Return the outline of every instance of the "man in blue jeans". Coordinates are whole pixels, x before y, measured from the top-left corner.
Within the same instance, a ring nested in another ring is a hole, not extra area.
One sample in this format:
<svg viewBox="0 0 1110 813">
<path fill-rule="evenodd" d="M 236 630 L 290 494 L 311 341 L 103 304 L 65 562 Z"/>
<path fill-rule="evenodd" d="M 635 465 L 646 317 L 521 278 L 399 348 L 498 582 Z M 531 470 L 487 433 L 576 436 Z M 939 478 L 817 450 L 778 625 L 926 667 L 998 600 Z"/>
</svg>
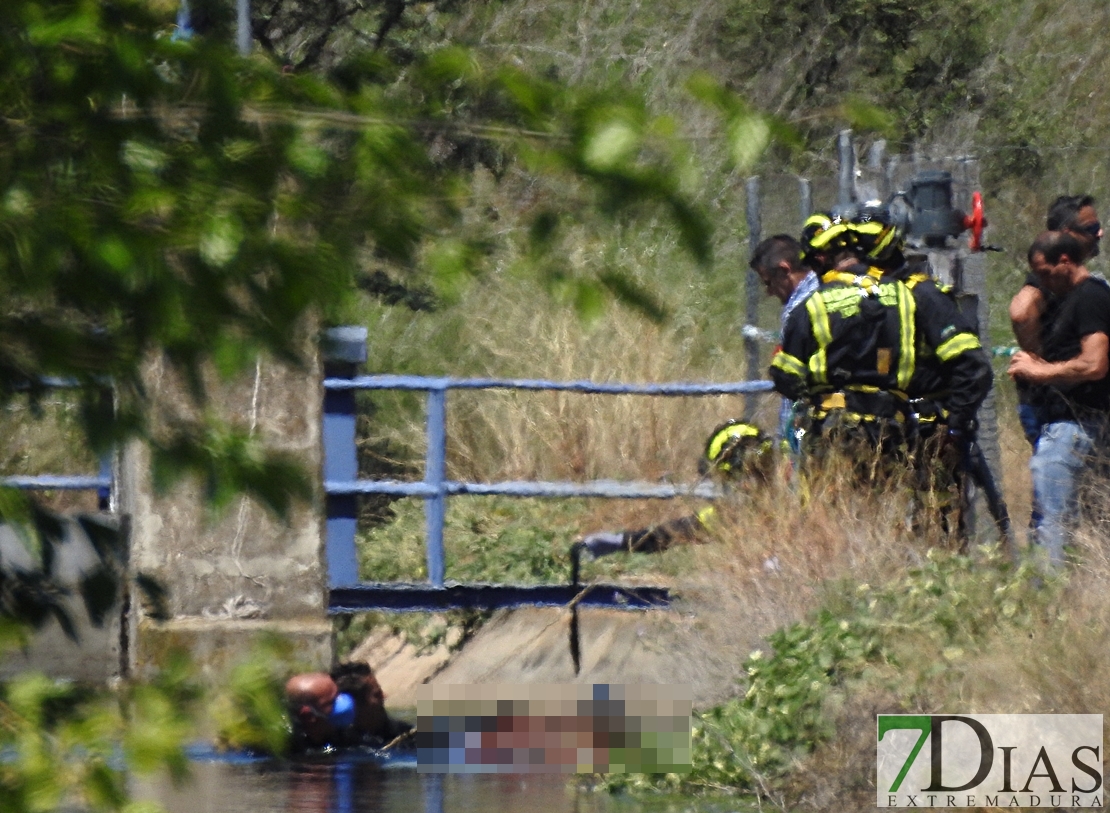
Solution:
<svg viewBox="0 0 1110 813">
<path fill-rule="evenodd" d="M 1059 300 L 1049 320 L 1041 323 L 1040 354 L 1023 350 L 1013 357 L 1008 372 L 1014 380 L 1034 386 L 1039 397 L 1036 406 L 1042 424 L 1030 463 L 1034 501 L 1033 542 L 1054 568 L 1064 564 L 1064 550 L 1077 517 L 1079 477 L 1086 466 L 1097 441 L 1103 437 L 1110 405 L 1110 288 L 1090 275 L 1083 263 L 1086 253 L 1080 241 L 1066 232 L 1044 232 L 1034 242 L 1028 252 L 1029 265 L 1046 292 Z"/>
</svg>

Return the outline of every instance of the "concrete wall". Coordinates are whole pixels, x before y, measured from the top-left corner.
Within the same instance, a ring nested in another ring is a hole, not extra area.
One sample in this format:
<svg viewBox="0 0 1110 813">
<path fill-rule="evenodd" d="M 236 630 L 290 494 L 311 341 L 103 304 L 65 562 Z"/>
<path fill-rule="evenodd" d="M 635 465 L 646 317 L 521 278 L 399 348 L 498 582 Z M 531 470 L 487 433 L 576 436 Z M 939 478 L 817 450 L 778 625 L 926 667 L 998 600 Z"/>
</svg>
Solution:
<svg viewBox="0 0 1110 813">
<path fill-rule="evenodd" d="M 129 628 L 129 662 L 136 675 L 148 674 L 176 646 L 190 650 L 205 676 L 213 680 L 245 653 L 261 634 L 278 633 L 293 639 L 298 660 L 302 666 L 327 667 L 333 656 L 332 628 L 326 613 L 327 593 L 320 475 L 322 467 L 321 428 L 322 395 L 321 374 L 314 347 L 305 346 L 314 360 L 307 369 L 298 369 L 260 358 L 252 374 L 233 382 L 210 381 L 210 408 L 225 420 L 255 432 L 268 446 L 294 454 L 317 485 L 312 504 L 296 506 L 285 523 L 244 497 L 215 517 L 207 507 L 201 485 L 188 479 L 167 495 L 155 495 L 151 483 L 149 450 L 136 443 L 123 452 L 119 476 L 120 511 L 131 516 L 131 574 L 151 577 L 168 589 L 168 619 L 156 620 L 142 593 L 133 589 Z M 160 360 L 147 365 L 144 379 L 161 421 L 190 414 L 184 386 Z"/>
<path fill-rule="evenodd" d="M 36 633 L 27 649 L 5 652 L 0 661 L 0 678 L 7 678 L 29 670 L 41 671 L 50 676 L 92 683 L 102 683 L 120 674 L 123 645 L 121 634 L 121 605 L 118 600 L 101 627 L 90 624 L 77 588 L 82 576 L 99 567 L 101 562 L 86 533 L 75 519 L 67 517 L 64 521 L 64 541 L 55 548 L 54 575 L 59 584 L 72 592 L 61 603 L 74 623 L 78 641 L 71 640 L 53 619 Z M 9 526 L 0 526 L 0 566 L 9 572 L 37 572 L 41 563 L 32 556 L 14 531 Z M 118 519 L 109 515 L 95 515 L 84 519 L 118 529 Z"/>
</svg>

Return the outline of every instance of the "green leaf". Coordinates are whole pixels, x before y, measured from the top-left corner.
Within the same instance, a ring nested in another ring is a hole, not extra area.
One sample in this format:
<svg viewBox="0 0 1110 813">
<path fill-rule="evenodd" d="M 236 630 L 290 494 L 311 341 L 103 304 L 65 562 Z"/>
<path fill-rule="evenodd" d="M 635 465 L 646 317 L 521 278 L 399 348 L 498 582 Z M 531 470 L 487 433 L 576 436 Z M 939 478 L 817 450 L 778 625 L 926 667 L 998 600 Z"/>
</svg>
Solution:
<svg viewBox="0 0 1110 813">
<path fill-rule="evenodd" d="M 589 280 L 577 280 L 574 287 L 574 306 L 576 311 L 583 320 L 590 321 L 596 320 L 603 314 L 605 303 L 601 287 L 597 284 Z"/>
<path fill-rule="evenodd" d="M 125 272 L 129 270 L 133 262 L 133 257 L 126 243 L 117 236 L 109 236 L 102 239 L 97 248 L 97 252 L 101 260 L 117 272 Z"/>
<path fill-rule="evenodd" d="M 200 235 L 199 248 L 200 256 L 210 265 L 220 267 L 227 265 L 237 254 L 244 235 L 243 225 L 238 218 L 227 212 L 222 212 L 213 216 L 209 222 L 205 231 Z"/>
<path fill-rule="evenodd" d="M 666 319 L 667 311 L 664 305 L 649 291 L 638 284 L 626 275 L 616 271 L 605 271 L 599 277 L 600 283 L 622 303 L 640 312 L 654 322 L 661 323 Z"/>
<path fill-rule="evenodd" d="M 749 170 L 762 155 L 770 142 L 771 128 L 762 116 L 751 114 L 738 116 L 729 124 L 729 144 L 732 161 L 739 171 Z"/>
<path fill-rule="evenodd" d="M 168 165 L 170 158 L 166 151 L 153 144 L 137 140 L 127 140 L 122 143 L 120 157 L 123 164 L 135 172 L 154 174 L 161 172 Z"/>
<path fill-rule="evenodd" d="M 296 138 L 287 148 L 287 155 L 292 166 L 306 176 L 312 178 L 318 178 L 323 176 L 329 168 L 330 158 L 326 150 L 318 143 L 319 135 L 311 129 L 301 127 Z"/>
<path fill-rule="evenodd" d="M 109 611 L 117 605 L 120 584 L 116 574 L 107 568 L 98 568 L 92 572 L 84 576 L 81 580 L 79 588 L 89 620 L 94 625 L 101 626 L 106 618 Z"/>
<path fill-rule="evenodd" d="M 639 152 L 641 141 L 641 132 L 628 121 L 614 119 L 603 123 L 587 136 L 582 152 L 582 161 L 590 168 L 601 171 L 610 171 L 629 164 Z"/>
<path fill-rule="evenodd" d="M 30 630 L 27 624 L 0 612 L 0 655 L 27 646 L 30 640 Z"/>
<path fill-rule="evenodd" d="M 427 59 L 424 68 L 429 78 L 445 84 L 465 80 L 473 80 L 480 77 L 480 66 L 473 51 L 465 48 L 453 46 L 436 49 Z"/>
<path fill-rule="evenodd" d="M 134 583 L 143 596 L 143 611 L 146 616 L 156 621 L 168 620 L 173 617 L 169 607 L 169 593 L 161 582 L 145 573 L 139 572 L 134 577 Z"/>
<path fill-rule="evenodd" d="M 449 303 L 458 301 L 474 275 L 479 255 L 474 245 L 459 239 L 447 239 L 436 242 L 430 249 L 425 261 L 426 266 L 430 272 L 436 293 L 445 302 Z"/>
<path fill-rule="evenodd" d="M 856 97 L 844 100 L 839 107 L 839 114 L 853 129 L 868 132 L 872 132 L 891 137 L 897 134 L 895 117 L 883 108 Z"/>
</svg>

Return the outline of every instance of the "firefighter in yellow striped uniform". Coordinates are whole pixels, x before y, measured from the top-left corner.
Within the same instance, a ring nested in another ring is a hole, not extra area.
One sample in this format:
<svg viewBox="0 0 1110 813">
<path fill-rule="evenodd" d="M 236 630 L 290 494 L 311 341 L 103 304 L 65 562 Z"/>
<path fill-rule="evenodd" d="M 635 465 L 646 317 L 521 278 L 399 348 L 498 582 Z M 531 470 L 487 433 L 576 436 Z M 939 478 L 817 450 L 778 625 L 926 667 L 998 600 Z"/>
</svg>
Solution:
<svg viewBox="0 0 1110 813">
<path fill-rule="evenodd" d="M 958 444 L 972 435 L 976 428 L 975 414 L 990 389 L 993 377 L 988 353 L 982 348 L 974 323 L 960 311 L 949 287 L 939 285 L 931 276 L 926 262 L 906 263 L 900 231 L 885 220 L 880 213 L 870 214 L 866 211 L 851 224 L 858 236 L 857 246 L 865 261 L 882 270 L 881 280 L 897 280 L 904 283 L 913 295 L 916 333 L 915 369 L 907 393 L 912 436 L 919 439 L 943 435 Z"/>
<path fill-rule="evenodd" d="M 699 472 L 703 477 L 712 476 L 727 487 L 766 484 L 772 476 L 776 463 L 773 439 L 754 424 L 738 420 L 730 420 L 715 428 L 707 441 L 705 452 L 699 463 Z M 582 538 L 578 544 L 595 557 L 621 552 L 658 553 L 675 545 L 703 542 L 712 537 L 713 528 L 719 521 L 716 507 L 709 505 L 693 514 L 665 521 L 653 526 L 632 530 L 592 533 Z"/>
<path fill-rule="evenodd" d="M 823 213 L 808 219 L 802 236 L 808 262 L 821 273 L 821 288 L 793 313 L 783 333 L 782 350 L 772 359 L 771 374 L 777 390 L 788 397 L 806 399 L 810 406 L 810 436 L 840 437 L 854 445 L 860 440 L 885 453 L 911 449 L 923 434 L 950 437 L 955 447 L 974 430 L 976 412 L 992 383 L 989 360 L 976 336 L 950 299 L 930 279 L 905 273 L 900 231 L 874 213 L 842 218 Z"/>
</svg>

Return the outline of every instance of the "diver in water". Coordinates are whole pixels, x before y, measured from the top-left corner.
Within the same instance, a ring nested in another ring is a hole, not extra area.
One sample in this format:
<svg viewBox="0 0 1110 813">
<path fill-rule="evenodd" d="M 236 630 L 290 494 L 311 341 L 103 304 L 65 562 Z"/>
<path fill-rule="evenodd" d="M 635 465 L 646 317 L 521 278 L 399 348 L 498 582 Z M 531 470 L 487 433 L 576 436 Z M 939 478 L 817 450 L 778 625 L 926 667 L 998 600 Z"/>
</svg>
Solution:
<svg viewBox="0 0 1110 813">
<path fill-rule="evenodd" d="M 363 661 L 339 663 L 330 673 L 340 693 L 350 696 L 354 702 L 354 722 L 344 732 L 347 738 L 346 745 L 361 745 L 376 748 L 383 748 L 392 744 L 400 737 L 413 730 L 413 726 L 407 722 L 392 718 L 385 709 L 385 694 L 369 665 Z"/>
<path fill-rule="evenodd" d="M 364 746 L 381 749 L 391 745 L 400 737 L 413 729 L 411 725 L 390 717 L 384 706 L 385 696 L 369 665 L 364 662 L 350 662 L 337 665 L 330 674 L 322 672 L 303 673 L 291 677 L 285 687 L 286 699 L 293 727 L 292 750 L 301 751 L 311 748 Z"/>
</svg>

